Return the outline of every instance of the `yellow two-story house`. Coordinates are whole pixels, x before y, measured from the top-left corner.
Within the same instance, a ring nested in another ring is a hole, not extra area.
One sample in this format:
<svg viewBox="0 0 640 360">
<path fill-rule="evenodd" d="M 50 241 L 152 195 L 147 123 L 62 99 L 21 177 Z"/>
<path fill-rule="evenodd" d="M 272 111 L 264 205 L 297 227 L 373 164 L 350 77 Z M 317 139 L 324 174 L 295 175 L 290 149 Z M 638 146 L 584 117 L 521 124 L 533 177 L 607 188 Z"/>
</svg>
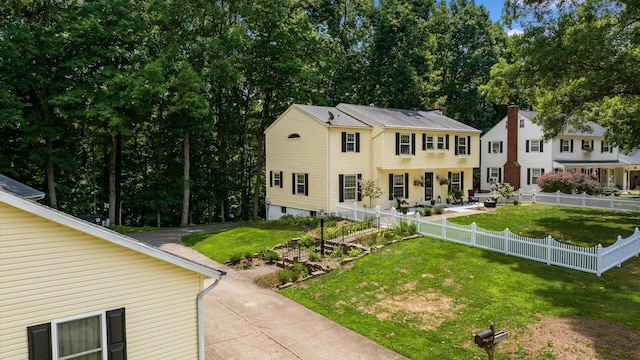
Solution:
<svg viewBox="0 0 640 360">
<path fill-rule="evenodd" d="M 316 215 L 320 210 L 334 212 L 336 202 L 351 204 L 355 202 L 366 207 L 379 205 L 383 208 L 397 207 L 397 199 L 405 199 L 410 205 L 427 204 L 432 200 L 444 202 L 454 190 L 462 190 L 465 197 L 473 185 L 473 169 L 479 167 L 480 131 L 446 116 L 444 109 L 416 111 L 347 104 L 340 104 L 335 107 L 304 105 L 292 105 L 265 131 L 266 143 L 266 195 L 267 219 L 277 219 L 285 215 L 302 216 Z M 365 178 L 377 181 L 384 194 L 375 200 L 363 197 L 359 183 Z"/>
</svg>

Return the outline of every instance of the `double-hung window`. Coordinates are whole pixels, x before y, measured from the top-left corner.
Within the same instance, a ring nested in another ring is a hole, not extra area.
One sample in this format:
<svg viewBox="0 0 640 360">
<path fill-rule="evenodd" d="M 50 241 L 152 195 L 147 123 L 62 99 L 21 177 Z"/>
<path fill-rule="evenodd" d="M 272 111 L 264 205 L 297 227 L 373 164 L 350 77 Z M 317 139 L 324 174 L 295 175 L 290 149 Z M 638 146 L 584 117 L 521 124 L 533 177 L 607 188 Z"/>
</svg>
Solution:
<svg viewBox="0 0 640 360">
<path fill-rule="evenodd" d="M 445 148 L 445 137 L 443 136 L 438 136 L 437 139 L 437 149 L 440 150 L 444 150 Z"/>
<path fill-rule="evenodd" d="M 570 141 L 568 140 L 561 139 L 561 152 L 571 152 L 571 150 Z"/>
<path fill-rule="evenodd" d="M 541 141 L 539 140 L 531 140 L 530 143 L 530 151 L 533 152 L 541 152 Z"/>
<path fill-rule="evenodd" d="M 405 194 L 405 176 L 402 174 L 394 174 L 393 177 L 393 197 L 396 198 L 404 198 Z"/>
<path fill-rule="evenodd" d="M 411 136 L 408 134 L 400 134 L 400 154 L 404 155 L 408 155 L 411 154 Z"/>
<path fill-rule="evenodd" d="M 612 152 L 612 148 L 609 143 L 604 140 L 602 140 L 601 148 L 601 152 Z"/>
<path fill-rule="evenodd" d="M 489 168 L 488 169 L 488 174 L 487 178 L 489 183 L 497 183 L 501 182 L 501 168 L 497 167 L 491 167 Z"/>
<path fill-rule="evenodd" d="M 530 184 L 537 184 L 538 179 L 542 176 L 543 172 L 543 170 L 539 168 L 533 168 L 531 169 L 530 170 Z"/>
<path fill-rule="evenodd" d="M 430 135 L 427 135 L 426 138 L 426 149 L 429 150 L 433 150 L 434 148 L 434 136 Z"/>
<path fill-rule="evenodd" d="M 357 175 L 344 175 L 343 186 L 343 197 L 344 201 L 356 201 L 357 197 Z"/>
<path fill-rule="evenodd" d="M 305 194 L 306 187 L 305 174 L 296 174 L 296 183 L 295 181 L 296 189 L 296 193 L 299 194 Z"/>
<path fill-rule="evenodd" d="M 457 145 L 458 149 L 458 155 L 467 155 L 467 138 L 465 137 L 460 137 L 459 136 Z"/>
<path fill-rule="evenodd" d="M 501 152 L 501 148 L 502 142 L 500 141 L 494 141 L 492 142 L 491 143 L 491 152 L 496 153 L 497 153 Z"/>
<path fill-rule="evenodd" d="M 452 172 L 451 175 L 451 184 L 450 184 L 452 192 L 456 190 L 461 190 L 462 188 L 461 180 L 461 176 L 459 172 Z"/>
</svg>

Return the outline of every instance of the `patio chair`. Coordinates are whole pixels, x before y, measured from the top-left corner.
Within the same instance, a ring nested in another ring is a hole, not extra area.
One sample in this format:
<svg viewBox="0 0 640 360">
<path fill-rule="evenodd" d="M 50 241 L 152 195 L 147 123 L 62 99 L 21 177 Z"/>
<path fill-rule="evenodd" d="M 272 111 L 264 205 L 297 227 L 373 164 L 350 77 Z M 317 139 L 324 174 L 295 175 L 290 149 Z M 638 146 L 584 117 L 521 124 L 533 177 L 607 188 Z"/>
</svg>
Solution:
<svg viewBox="0 0 640 360">
<path fill-rule="evenodd" d="M 475 191 L 471 189 L 469 189 L 468 192 L 468 203 L 479 202 L 479 200 L 475 195 Z"/>
</svg>

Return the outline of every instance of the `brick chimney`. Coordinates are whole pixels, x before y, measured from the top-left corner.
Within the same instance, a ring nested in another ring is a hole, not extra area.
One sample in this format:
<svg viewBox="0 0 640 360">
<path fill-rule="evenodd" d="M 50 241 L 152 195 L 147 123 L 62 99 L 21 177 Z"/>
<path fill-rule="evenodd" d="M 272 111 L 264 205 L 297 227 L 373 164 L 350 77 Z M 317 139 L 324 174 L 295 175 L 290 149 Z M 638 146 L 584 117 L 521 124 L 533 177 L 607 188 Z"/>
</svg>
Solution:
<svg viewBox="0 0 640 360">
<path fill-rule="evenodd" d="M 519 109 L 517 105 L 511 105 L 508 107 L 507 122 L 507 160 L 503 167 L 504 173 L 504 182 L 512 185 L 515 190 L 519 189 L 521 184 L 520 180 L 521 176 L 520 165 L 518 162 L 518 137 L 519 121 L 518 117 Z"/>
</svg>

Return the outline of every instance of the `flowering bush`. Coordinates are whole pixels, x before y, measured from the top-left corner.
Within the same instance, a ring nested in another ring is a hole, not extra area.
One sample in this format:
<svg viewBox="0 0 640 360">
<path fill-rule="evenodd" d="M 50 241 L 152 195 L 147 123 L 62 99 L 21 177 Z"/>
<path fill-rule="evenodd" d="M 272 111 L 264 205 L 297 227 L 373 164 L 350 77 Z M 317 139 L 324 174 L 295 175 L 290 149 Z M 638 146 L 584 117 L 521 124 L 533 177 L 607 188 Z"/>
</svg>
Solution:
<svg viewBox="0 0 640 360">
<path fill-rule="evenodd" d="M 565 172 L 560 172 L 556 173 L 551 173 L 542 175 L 537 182 L 543 192 L 554 192 L 559 191 L 568 194 L 578 194 L 584 192 L 590 195 L 596 195 L 602 193 L 602 187 L 598 181 L 592 176 L 581 173 Z"/>
</svg>

